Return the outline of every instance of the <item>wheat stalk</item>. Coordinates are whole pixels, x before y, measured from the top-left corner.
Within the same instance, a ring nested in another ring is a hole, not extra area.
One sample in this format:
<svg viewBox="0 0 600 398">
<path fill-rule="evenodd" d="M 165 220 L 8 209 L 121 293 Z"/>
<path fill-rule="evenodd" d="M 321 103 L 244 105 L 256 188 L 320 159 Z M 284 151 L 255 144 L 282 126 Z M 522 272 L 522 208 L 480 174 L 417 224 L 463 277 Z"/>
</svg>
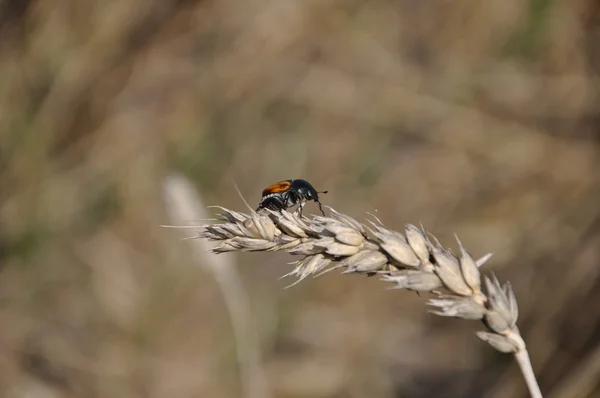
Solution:
<svg viewBox="0 0 600 398">
<path fill-rule="evenodd" d="M 405 225 L 404 234 L 385 228 L 380 220 L 370 221 L 368 226 L 331 208 L 329 217 L 316 216 L 309 218 L 285 211 L 277 212 L 265 209 L 247 214 L 216 206 L 223 211 L 219 216 L 222 223 L 201 226 L 197 237 L 220 242 L 211 249 L 215 253 L 238 251 L 283 251 L 303 257 L 294 263 L 295 267 L 287 276 L 297 276 L 299 282 L 310 276 L 316 276 L 335 269 L 341 269 L 343 274 L 358 274 L 379 275 L 383 281 L 394 283 L 393 288 L 432 293 L 435 297 L 427 301 L 433 314 L 472 320 L 481 320 L 488 330 L 477 332 L 477 336 L 498 351 L 514 355 L 533 398 L 540 398 L 542 395 L 533 372 L 526 345 L 517 328 L 518 308 L 516 298 L 509 282 L 502 285 L 494 275 L 482 277 L 479 269 L 492 255 L 488 254 L 477 260 L 473 258 L 456 236 L 460 252 L 457 256 L 449 249 L 444 248 L 434 236 L 412 225 Z"/>
</svg>

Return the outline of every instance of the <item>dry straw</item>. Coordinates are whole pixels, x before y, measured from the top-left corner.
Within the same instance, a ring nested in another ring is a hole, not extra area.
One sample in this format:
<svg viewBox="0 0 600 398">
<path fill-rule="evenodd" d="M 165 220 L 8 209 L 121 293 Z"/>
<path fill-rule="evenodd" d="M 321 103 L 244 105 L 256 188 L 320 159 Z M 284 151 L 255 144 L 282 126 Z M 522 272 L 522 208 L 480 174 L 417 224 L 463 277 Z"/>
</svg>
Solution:
<svg viewBox="0 0 600 398">
<path fill-rule="evenodd" d="M 456 237 L 459 249 L 458 255 L 443 247 L 434 236 L 412 225 L 406 225 L 404 233 L 397 232 L 384 227 L 380 220 L 370 221 L 368 226 L 330 208 L 330 216 L 308 218 L 294 213 L 263 210 L 247 214 L 219 207 L 223 212 L 219 215 L 221 223 L 202 226 L 198 237 L 220 242 L 211 250 L 215 253 L 238 251 L 283 251 L 303 257 L 294 263 L 296 268 L 287 276 L 297 276 L 299 282 L 310 276 L 316 276 L 335 269 L 341 270 L 343 274 L 356 274 L 379 275 L 383 281 L 394 283 L 393 288 L 432 293 L 435 297 L 427 301 L 434 314 L 470 320 L 481 320 L 488 330 L 477 332 L 477 336 L 500 352 L 511 353 L 515 356 L 532 397 L 537 398 L 542 396 L 533 371 L 525 343 L 517 328 L 518 308 L 514 293 L 509 283 L 501 285 L 495 276 L 482 276 L 479 269 L 492 255 L 488 254 L 479 259 L 474 259 Z"/>
</svg>

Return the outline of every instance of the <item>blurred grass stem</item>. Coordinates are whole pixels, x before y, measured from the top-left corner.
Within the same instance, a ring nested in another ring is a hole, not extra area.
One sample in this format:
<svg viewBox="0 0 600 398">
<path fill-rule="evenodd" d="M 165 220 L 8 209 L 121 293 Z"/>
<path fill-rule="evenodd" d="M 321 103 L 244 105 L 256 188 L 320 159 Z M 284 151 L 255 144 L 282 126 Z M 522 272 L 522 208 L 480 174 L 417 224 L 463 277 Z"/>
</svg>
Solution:
<svg viewBox="0 0 600 398">
<path fill-rule="evenodd" d="M 248 296 L 230 258 L 207 255 L 209 247 L 197 239 L 192 246 L 199 264 L 205 266 L 213 274 L 222 293 L 229 313 L 236 342 L 236 347 L 244 396 L 248 398 L 269 398 L 268 392 L 261 360 L 258 337 L 250 319 L 251 312 L 248 303 Z M 167 210 L 173 224 L 181 225 L 190 220 L 208 219 L 201 199 L 187 179 L 178 175 L 171 175 L 164 181 L 164 191 Z"/>
</svg>

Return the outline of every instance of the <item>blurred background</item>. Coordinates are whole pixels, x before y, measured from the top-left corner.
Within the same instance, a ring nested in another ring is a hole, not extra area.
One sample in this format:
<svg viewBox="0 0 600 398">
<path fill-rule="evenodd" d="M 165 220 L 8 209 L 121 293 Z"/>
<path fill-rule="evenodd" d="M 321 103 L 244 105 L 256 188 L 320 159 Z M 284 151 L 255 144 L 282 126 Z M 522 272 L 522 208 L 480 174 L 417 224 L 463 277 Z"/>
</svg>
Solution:
<svg viewBox="0 0 600 398">
<path fill-rule="evenodd" d="M 170 175 L 185 176 L 197 191 L 202 209 L 215 204 L 246 212 L 234 184 L 253 207 L 264 187 L 282 179 L 305 178 L 327 193 L 321 201 L 362 221 L 374 212 L 391 229 L 402 230 L 405 223 L 422 224 L 448 247 L 455 247 L 454 232 L 475 256 L 496 253 L 484 270 L 512 283 L 520 308 L 519 324 L 545 397 L 600 397 L 600 3 L 594 0 L 420 0 L 245 0 L 0 0 L 0 397 L 246 397 L 250 398 L 385 397 L 527 397 L 525 385 L 511 356 L 499 354 L 473 335 L 482 324 L 428 315 L 424 295 L 392 290 L 375 278 L 331 274 L 284 289 L 293 280 L 278 280 L 291 269 L 292 257 L 282 253 L 211 256 L 194 251 L 195 241 L 180 240 L 195 231 L 159 228 L 173 222 L 165 183 Z M 244 323 L 238 340 L 219 272 L 220 265 L 235 283 Z M 250 377 L 237 358 L 250 351 Z M 319 212 L 311 202 L 306 213 Z"/>
</svg>

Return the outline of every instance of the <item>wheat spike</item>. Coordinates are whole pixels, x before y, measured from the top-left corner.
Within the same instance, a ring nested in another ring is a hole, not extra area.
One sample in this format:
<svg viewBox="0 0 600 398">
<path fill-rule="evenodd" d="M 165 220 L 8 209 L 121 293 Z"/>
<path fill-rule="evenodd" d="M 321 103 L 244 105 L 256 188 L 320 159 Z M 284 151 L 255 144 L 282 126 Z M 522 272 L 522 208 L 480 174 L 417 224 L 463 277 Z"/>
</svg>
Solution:
<svg viewBox="0 0 600 398">
<path fill-rule="evenodd" d="M 279 212 L 266 209 L 247 214 L 221 208 L 222 212 L 219 216 L 221 223 L 200 226 L 197 237 L 219 242 L 213 249 L 214 253 L 237 251 L 284 251 L 296 256 L 302 256 L 288 276 L 298 277 L 297 283 L 310 276 L 317 276 L 337 268 L 343 274 L 357 274 L 378 275 L 383 281 L 395 284 L 391 288 L 433 293 L 434 297 L 427 301 L 433 314 L 470 320 L 480 320 L 488 330 L 477 332 L 477 336 L 498 351 L 515 355 L 532 397 L 538 398 L 542 395 L 532 370 L 525 343 L 516 325 L 518 314 L 516 297 L 509 283 L 502 285 L 495 276 L 482 276 L 479 268 L 492 257 L 489 253 L 478 259 L 473 259 L 457 237 L 459 256 L 442 246 L 434 236 L 410 224 L 406 225 L 402 233 L 385 228 L 380 221 L 366 225 L 329 207 L 330 215 L 309 218 L 285 211 Z"/>
</svg>

